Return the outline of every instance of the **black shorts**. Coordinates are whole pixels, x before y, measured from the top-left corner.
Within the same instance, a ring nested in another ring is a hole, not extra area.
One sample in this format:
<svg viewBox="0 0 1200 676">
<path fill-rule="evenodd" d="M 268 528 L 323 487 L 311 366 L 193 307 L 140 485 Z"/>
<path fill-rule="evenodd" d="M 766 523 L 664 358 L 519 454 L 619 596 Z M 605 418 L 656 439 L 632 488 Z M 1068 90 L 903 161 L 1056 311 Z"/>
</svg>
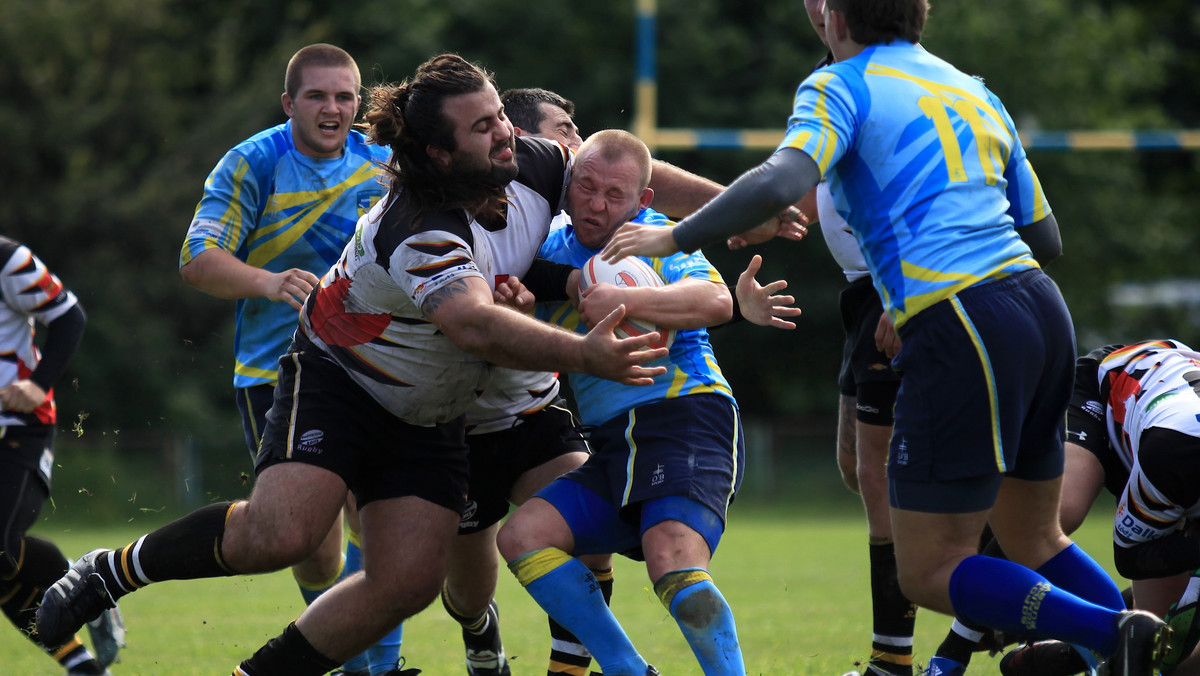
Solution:
<svg viewBox="0 0 1200 676">
<path fill-rule="evenodd" d="M 536 412 L 520 416 L 520 423 L 509 429 L 467 436 L 469 450 L 470 478 L 467 502 L 459 526 L 459 535 L 483 531 L 507 516 L 512 488 L 519 478 L 526 472 L 560 456 L 576 452 L 588 453 L 588 446 L 571 412 L 565 408 L 565 401 L 560 400 Z"/>
<path fill-rule="evenodd" d="M 1076 364 L 1074 389 L 1067 413 L 1067 440 L 1084 448 L 1097 458 L 1103 468 L 1105 488 L 1113 495 L 1118 497 L 1122 494 L 1130 474 L 1111 444 L 1107 426 L 1106 405 L 1102 398 L 1098 380 L 1099 356 L 1094 352 L 1077 359 Z"/>
<path fill-rule="evenodd" d="M 838 379 L 839 390 L 843 395 L 857 398 L 856 419 L 865 423 L 891 427 L 896 393 L 899 387 L 900 377 L 891 367 L 891 360 L 876 347 L 875 332 L 883 310 L 879 297 L 868 276 L 852 283 L 840 293 L 840 308 L 845 336 L 841 367 Z"/>
<path fill-rule="evenodd" d="M 350 378 L 344 369 L 315 348 L 294 348 L 280 359 L 279 377 L 256 463 L 256 473 L 281 462 L 301 462 L 336 472 L 354 492 L 359 508 L 375 500 L 415 496 L 461 513 L 467 492 L 468 464 L 463 418 L 430 427 L 410 425 L 386 410 Z"/>
<path fill-rule="evenodd" d="M 22 539 L 36 520 L 44 503 L 49 496 L 49 474 L 52 463 L 51 445 L 55 429 L 50 426 L 25 427 L 24 426 L 0 427 L 0 499 L 0 554 L 20 551 Z M 16 560 L 0 560 L 0 575 L 6 575 L 16 570 Z"/>
</svg>

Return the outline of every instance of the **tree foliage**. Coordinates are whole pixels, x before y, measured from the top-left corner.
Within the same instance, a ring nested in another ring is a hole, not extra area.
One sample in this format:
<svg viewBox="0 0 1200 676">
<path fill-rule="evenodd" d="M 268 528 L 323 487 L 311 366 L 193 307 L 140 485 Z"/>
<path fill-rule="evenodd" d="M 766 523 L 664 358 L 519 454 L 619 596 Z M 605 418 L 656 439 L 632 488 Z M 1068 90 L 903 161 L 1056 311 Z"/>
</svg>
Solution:
<svg viewBox="0 0 1200 676">
<path fill-rule="evenodd" d="M 207 173 L 227 148 L 283 118 L 279 98 L 286 59 L 302 45 L 323 40 L 344 46 L 358 58 L 367 84 L 401 80 L 428 56 L 454 50 L 496 72 L 501 87 L 542 86 L 575 100 L 582 130 L 631 126 L 634 102 L 634 2 L 578 3 L 553 0 L 522 6 L 491 0 L 326 3 L 298 0 L 172 2 L 168 0 L 43 1 L 1 0 L 0 53 L 6 66 L 0 74 L 0 128 L 4 137 L 2 231 L 31 245 L 82 299 L 91 319 L 83 348 L 70 371 L 79 388 L 59 388 L 65 419 L 86 411 L 97 428 L 205 434 L 237 422 L 230 405 L 232 304 L 184 287 L 177 274 L 179 247 Z M 1200 10 L 1185 0 L 1145 3 L 1111 0 L 1010 0 L 1002 3 L 935 3 L 924 42 L 927 48 L 988 81 L 1023 129 L 1200 127 L 1200 109 L 1188 91 L 1199 74 Z M 1066 256 L 1051 269 L 1075 313 L 1082 340 L 1135 339 L 1151 329 L 1195 342 L 1196 321 L 1187 312 L 1155 323 L 1111 306 L 1107 292 L 1113 284 L 1190 277 L 1199 191 L 1195 153 L 1035 152 L 1030 154 L 1062 225 Z M 783 128 L 796 86 L 824 53 L 797 0 L 736 3 L 713 0 L 659 0 L 659 117 L 664 126 Z M 841 334 L 835 305 L 842 278 L 816 235 L 807 242 L 763 245 L 767 278 L 787 277 L 805 312 L 795 333 L 734 326 L 717 333 L 718 353 L 748 412 L 774 414 L 831 410 Z M 762 159 L 765 153 L 714 151 L 664 154 L 666 160 L 727 182 Z M 750 254 L 713 251 L 710 255 L 732 282 Z"/>
</svg>

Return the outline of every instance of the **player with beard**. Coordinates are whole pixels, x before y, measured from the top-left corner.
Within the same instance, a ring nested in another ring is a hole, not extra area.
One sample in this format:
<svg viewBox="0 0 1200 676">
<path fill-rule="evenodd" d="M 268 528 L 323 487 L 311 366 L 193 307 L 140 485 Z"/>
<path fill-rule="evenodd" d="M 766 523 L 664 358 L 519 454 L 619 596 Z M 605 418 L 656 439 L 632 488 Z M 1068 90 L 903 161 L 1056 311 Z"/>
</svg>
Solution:
<svg viewBox="0 0 1200 676">
<path fill-rule="evenodd" d="M 120 597 L 153 582 L 267 572 L 295 563 L 312 552 L 336 518 L 347 489 L 355 491 L 363 528 L 364 571 L 338 583 L 233 672 L 243 676 L 324 674 L 430 603 L 439 593 L 463 504 L 468 471 L 463 414 L 485 383 L 492 363 L 515 368 L 588 372 L 632 384 L 647 382 L 664 369 L 640 365 L 663 356 L 664 350 L 644 350 L 647 339 L 617 339 L 611 330 L 624 315 L 618 308 L 585 337 L 555 328 L 492 302 L 496 266 L 491 249 L 480 242 L 489 230 L 526 227 L 526 219 L 548 221 L 569 169 L 569 153 L 554 144 L 523 145 L 519 169 L 513 136 L 489 73 L 455 55 L 440 55 L 425 63 L 405 83 L 374 88 L 366 118 L 374 141 L 391 149 L 388 196 L 360 221 L 356 233 L 306 303 L 291 349 L 280 360 L 280 374 L 256 466 L 257 480 L 249 500 L 211 504 L 118 550 L 96 550 L 86 555 L 44 595 L 37 628 L 50 641 L 69 634 Z"/>
</svg>

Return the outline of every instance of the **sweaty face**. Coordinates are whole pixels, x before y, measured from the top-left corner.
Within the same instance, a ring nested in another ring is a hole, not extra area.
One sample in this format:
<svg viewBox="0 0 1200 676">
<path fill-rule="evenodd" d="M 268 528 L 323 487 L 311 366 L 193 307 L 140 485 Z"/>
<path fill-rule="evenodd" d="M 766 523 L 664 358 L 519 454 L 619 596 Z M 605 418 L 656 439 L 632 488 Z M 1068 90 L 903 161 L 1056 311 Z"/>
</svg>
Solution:
<svg viewBox="0 0 1200 676">
<path fill-rule="evenodd" d="M 583 142 L 578 132 L 578 129 L 566 111 L 559 107 L 548 103 L 539 103 L 539 108 L 543 115 L 543 119 L 539 127 L 535 132 L 535 136 L 561 142 L 571 148 L 577 150 Z"/>
<path fill-rule="evenodd" d="M 308 66 L 303 72 L 301 85 L 294 100 L 286 92 L 283 96 L 283 108 L 292 121 L 292 136 L 298 151 L 310 157 L 333 158 L 341 156 L 346 140 L 358 111 L 360 100 L 358 83 L 353 69 L 338 67 Z"/>
<path fill-rule="evenodd" d="M 615 162 L 604 161 L 599 152 L 588 152 L 577 157 L 573 166 L 568 195 L 568 210 L 578 241 L 590 249 L 599 249 L 603 247 L 617 228 L 635 216 L 643 206 L 642 197 L 646 192 L 642 185 L 642 173 L 636 161 L 630 157 L 623 157 Z"/>
<path fill-rule="evenodd" d="M 490 84 L 477 92 L 449 97 L 443 104 L 443 111 L 453 124 L 457 148 L 449 154 L 448 172 L 458 176 L 477 176 L 497 185 L 506 184 L 514 179 L 518 172 L 515 156 L 515 137 L 512 126 L 505 115 L 496 90 Z"/>
</svg>

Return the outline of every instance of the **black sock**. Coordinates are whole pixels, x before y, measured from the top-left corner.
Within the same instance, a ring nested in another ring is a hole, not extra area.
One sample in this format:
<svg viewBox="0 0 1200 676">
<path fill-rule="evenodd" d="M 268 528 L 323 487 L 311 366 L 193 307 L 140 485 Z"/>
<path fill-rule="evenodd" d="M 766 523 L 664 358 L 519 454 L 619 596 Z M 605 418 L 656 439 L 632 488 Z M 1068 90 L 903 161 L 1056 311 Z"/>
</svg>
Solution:
<svg viewBox="0 0 1200 676">
<path fill-rule="evenodd" d="M 222 502 L 206 506 L 144 536 L 133 543 L 99 558 L 97 562 L 97 570 L 114 600 L 153 582 L 230 576 L 238 574 L 222 561 L 221 548 L 227 514 L 233 502 Z"/>
<path fill-rule="evenodd" d="M 951 659 L 965 666 L 969 663 L 978 641 L 968 637 L 964 636 L 952 628 L 936 651 L 936 656 Z M 969 631 L 986 634 L 987 629 L 976 625 L 967 624 L 960 619 L 958 622 Z"/>
<path fill-rule="evenodd" d="M 37 537 L 27 536 L 22 541 L 20 553 L 15 559 L 19 567 L 10 577 L 0 582 L 0 598 L 4 599 L 0 606 L 5 616 L 31 640 L 41 646 L 34 628 L 37 607 L 46 590 L 67 572 L 69 563 L 55 543 Z M 47 646 L 54 649 L 59 646 Z"/>
<path fill-rule="evenodd" d="M 912 671 L 912 661 L 913 635 L 915 627 L 916 606 L 903 595 L 899 585 L 894 546 L 891 541 L 870 543 L 869 550 L 873 622 L 872 663 L 892 674 L 910 675 Z"/>
<path fill-rule="evenodd" d="M 316 650 L 302 634 L 294 622 L 289 624 L 282 634 L 270 640 L 249 659 L 242 662 L 234 673 L 249 676 L 320 676 L 338 667 L 340 662 L 329 658 Z"/>
</svg>

